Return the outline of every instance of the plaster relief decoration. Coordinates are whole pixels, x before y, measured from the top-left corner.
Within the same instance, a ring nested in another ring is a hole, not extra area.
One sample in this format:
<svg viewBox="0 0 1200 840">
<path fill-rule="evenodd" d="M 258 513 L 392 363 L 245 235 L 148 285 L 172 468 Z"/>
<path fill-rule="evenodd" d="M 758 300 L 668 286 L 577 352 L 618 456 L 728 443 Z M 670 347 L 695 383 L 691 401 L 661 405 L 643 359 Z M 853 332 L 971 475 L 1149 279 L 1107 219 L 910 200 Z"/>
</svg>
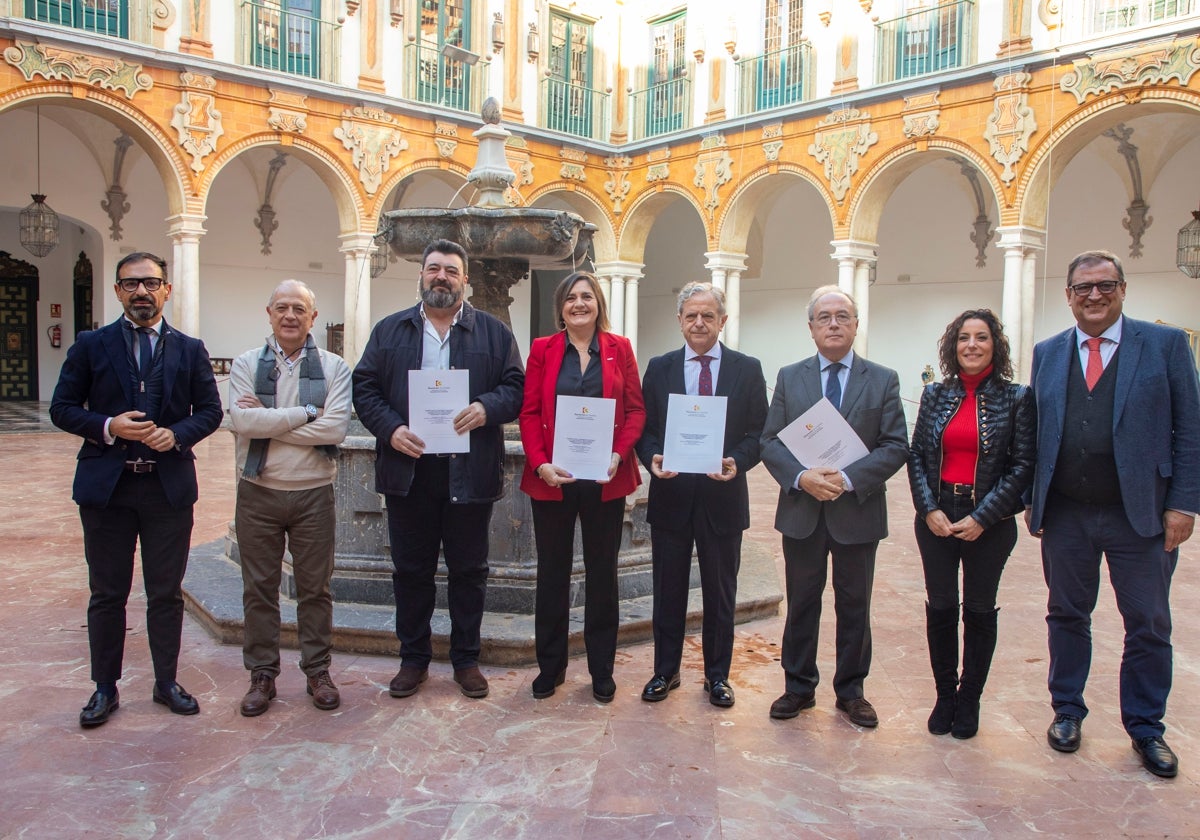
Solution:
<svg viewBox="0 0 1200 840">
<path fill-rule="evenodd" d="M 1164 39 L 1156 41 L 1144 42 L 1133 47 L 1105 50 L 1090 54 L 1088 58 L 1075 60 L 1073 69 L 1060 80 L 1060 89 L 1073 95 L 1079 104 L 1091 95 L 1098 95 L 1118 88 L 1162 84 L 1174 79 L 1182 86 L 1186 86 L 1192 76 L 1200 67 L 1200 47 L 1195 39 Z"/>
<path fill-rule="evenodd" d="M 276 212 L 271 204 L 271 197 L 280 170 L 287 163 L 287 155 L 279 151 L 269 163 L 263 203 L 258 210 L 254 223 L 261 236 L 261 254 L 266 255 L 271 255 L 271 235 L 279 228 L 279 223 L 276 219 Z"/>
<path fill-rule="evenodd" d="M 767 162 L 777 162 L 779 158 L 779 154 L 784 144 L 782 139 L 783 133 L 783 127 L 782 123 L 772 123 L 774 124 L 765 125 L 762 130 L 763 148 Z"/>
<path fill-rule="evenodd" d="M 587 161 L 587 154 L 580 150 L 564 147 L 558 152 L 563 160 L 559 174 L 561 178 L 568 180 L 575 180 L 581 182 L 586 181 L 586 173 L 584 167 Z"/>
<path fill-rule="evenodd" d="M 604 163 L 610 175 L 603 186 L 613 205 L 613 211 L 616 216 L 620 214 L 631 187 L 629 171 L 632 165 L 632 158 L 625 156 L 612 156 L 604 159 Z"/>
<path fill-rule="evenodd" d="M 717 133 L 706 137 L 701 141 L 698 159 L 695 165 L 694 185 L 705 192 L 704 207 L 708 210 L 711 219 L 715 210 L 721 204 L 718 192 L 720 187 L 732 180 L 733 160 L 728 150 L 725 138 Z"/>
<path fill-rule="evenodd" d="M 520 187 L 534 183 L 533 165 L 528 145 L 524 139 L 515 134 L 505 139 L 505 159 L 516 176 L 513 182 L 505 191 L 505 201 L 510 206 L 520 206 L 524 205 L 524 199 L 519 191 Z"/>
<path fill-rule="evenodd" d="M 204 158 L 216 151 L 218 141 L 224 132 L 221 113 L 215 107 L 215 96 L 210 92 L 215 86 L 215 79 L 210 76 L 195 74 L 185 71 L 180 74 L 180 79 L 185 89 L 181 91 L 181 101 L 173 109 L 173 114 L 170 124 L 176 130 L 179 144 L 192 158 L 191 169 L 198 174 L 205 169 Z"/>
<path fill-rule="evenodd" d="M 5 49 L 4 56 L 6 62 L 20 71 L 28 82 L 38 75 L 47 80 L 60 80 L 86 83 L 108 90 L 123 91 L 127 99 L 132 100 L 137 93 L 153 88 L 153 80 L 140 64 L 131 64 L 117 58 L 93 56 L 47 45 L 17 41 L 15 45 Z"/>
<path fill-rule="evenodd" d="M 854 108 L 836 110 L 818 124 L 813 143 L 809 146 L 808 151 L 818 162 L 824 165 L 824 174 L 837 201 L 841 202 L 849 189 L 853 175 L 858 171 L 859 161 L 866 153 L 870 146 L 878 142 L 878 134 L 870 130 L 869 115 Z"/>
<path fill-rule="evenodd" d="M 435 120 L 435 135 L 434 142 L 440 156 L 446 158 L 452 158 L 455 152 L 458 144 L 457 124 Z"/>
<path fill-rule="evenodd" d="M 998 76 L 994 84 L 995 94 L 993 111 L 988 117 L 983 139 L 988 140 L 991 156 L 1005 168 L 999 177 L 1009 186 L 1016 176 L 1013 167 L 1028 150 L 1030 138 L 1037 128 L 1034 112 L 1028 104 L 1028 85 L 1032 78 L 1028 72 L 1019 71 Z"/>
<path fill-rule="evenodd" d="M 1127 215 L 1123 222 L 1123 227 L 1131 234 L 1130 258 L 1139 258 L 1143 255 L 1142 238 L 1146 230 L 1151 226 L 1153 219 L 1148 215 L 1149 205 L 1144 201 L 1142 177 L 1138 155 L 1138 147 L 1129 141 L 1134 130 L 1121 123 L 1116 126 L 1103 132 L 1103 135 L 1117 142 L 1119 154 L 1125 159 L 1129 172 L 1133 198 L 1127 210 Z"/>
<path fill-rule="evenodd" d="M 294 93 L 269 88 L 270 98 L 268 105 L 268 113 L 267 124 L 273 130 L 285 133 L 303 134 L 307 128 L 307 95 Z"/>
<path fill-rule="evenodd" d="M 904 136 L 909 139 L 913 139 L 917 137 L 935 135 L 940 127 L 940 104 L 939 100 L 940 90 L 933 91 L 904 97 L 905 102 L 902 112 Z"/>
<path fill-rule="evenodd" d="M 153 0 L 151 16 L 153 29 L 155 30 L 155 46 L 162 47 L 161 41 L 163 34 L 174 24 L 176 17 L 176 8 L 169 0 Z"/>
<path fill-rule="evenodd" d="M 671 154 L 670 149 L 651 150 L 647 155 L 648 164 L 646 176 L 646 182 L 652 182 L 664 181 L 669 179 L 669 161 Z"/>
<path fill-rule="evenodd" d="M 983 187 L 979 180 L 979 173 L 975 166 L 965 161 L 959 161 L 961 172 L 968 181 L 975 199 L 977 210 L 977 215 L 973 224 L 973 230 L 970 236 L 970 241 L 977 247 L 976 268 L 982 268 L 986 266 L 987 248 L 994 236 L 995 231 L 991 224 L 987 211 L 988 207 Z"/>
<path fill-rule="evenodd" d="M 334 137 L 342 142 L 345 149 L 351 152 L 353 165 L 358 171 L 360 181 L 368 194 L 373 196 L 379 187 L 384 173 L 388 170 L 391 160 L 409 147 L 408 141 L 403 138 L 393 119 L 381 110 L 359 106 L 344 110 L 342 124 L 333 130 Z"/>
<path fill-rule="evenodd" d="M 106 198 L 99 203 L 110 219 L 110 238 L 114 241 L 121 241 L 123 234 L 120 221 L 132 209 L 121 183 L 122 170 L 127 151 L 135 143 L 126 133 L 121 132 L 115 140 L 112 182 L 105 194 Z"/>
</svg>

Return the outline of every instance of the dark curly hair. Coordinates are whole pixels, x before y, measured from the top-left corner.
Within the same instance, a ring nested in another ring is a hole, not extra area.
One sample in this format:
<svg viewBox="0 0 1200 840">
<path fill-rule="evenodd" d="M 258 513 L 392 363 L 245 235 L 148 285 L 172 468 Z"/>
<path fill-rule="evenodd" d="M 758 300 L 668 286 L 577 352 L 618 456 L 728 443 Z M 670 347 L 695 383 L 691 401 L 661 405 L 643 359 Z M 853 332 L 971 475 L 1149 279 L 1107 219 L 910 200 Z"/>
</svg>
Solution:
<svg viewBox="0 0 1200 840">
<path fill-rule="evenodd" d="M 959 376 L 960 369 L 957 357 L 957 338 L 966 321 L 974 319 L 981 320 L 987 325 L 993 341 L 992 377 L 1005 381 L 1011 381 L 1013 376 L 1009 343 L 999 319 L 990 309 L 965 310 L 948 325 L 939 342 L 939 364 L 946 383 Z"/>
</svg>

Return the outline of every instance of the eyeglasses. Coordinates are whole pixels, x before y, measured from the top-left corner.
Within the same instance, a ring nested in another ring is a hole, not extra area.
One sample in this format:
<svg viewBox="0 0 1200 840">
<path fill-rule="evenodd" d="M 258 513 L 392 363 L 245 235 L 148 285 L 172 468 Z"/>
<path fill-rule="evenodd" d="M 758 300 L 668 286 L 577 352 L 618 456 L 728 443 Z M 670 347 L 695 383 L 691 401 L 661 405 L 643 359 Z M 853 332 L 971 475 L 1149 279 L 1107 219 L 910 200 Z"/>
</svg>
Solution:
<svg viewBox="0 0 1200 840">
<path fill-rule="evenodd" d="M 1110 280 L 1092 283 L 1079 283 L 1067 286 L 1076 296 L 1083 298 L 1090 297 L 1093 290 L 1097 290 L 1102 294 L 1111 294 L 1116 291 L 1120 284 L 1120 281 Z"/>
<path fill-rule="evenodd" d="M 131 293 L 137 291 L 139 285 L 144 285 L 147 291 L 154 292 L 158 290 L 167 281 L 158 277 L 135 277 L 118 279 L 117 284 L 123 291 Z"/>
<path fill-rule="evenodd" d="M 838 325 L 847 326 L 854 320 L 854 316 L 847 312 L 842 311 L 835 314 L 826 312 L 822 313 L 814 318 L 813 322 L 822 327 L 828 327 L 834 320 Z"/>
</svg>

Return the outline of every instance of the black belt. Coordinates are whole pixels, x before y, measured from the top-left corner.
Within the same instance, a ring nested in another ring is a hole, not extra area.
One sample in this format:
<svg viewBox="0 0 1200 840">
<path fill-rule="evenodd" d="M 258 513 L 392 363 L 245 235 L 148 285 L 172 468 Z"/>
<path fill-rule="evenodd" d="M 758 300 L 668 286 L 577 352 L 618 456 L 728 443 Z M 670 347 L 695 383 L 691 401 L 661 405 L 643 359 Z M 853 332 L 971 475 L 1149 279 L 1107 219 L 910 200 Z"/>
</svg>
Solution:
<svg viewBox="0 0 1200 840">
<path fill-rule="evenodd" d="M 974 497 L 974 485 L 970 484 L 956 483 L 942 481 L 941 484 L 941 490 L 955 496 Z"/>
<path fill-rule="evenodd" d="M 156 468 L 156 462 L 150 461 L 126 461 L 124 465 L 124 469 L 135 474 L 145 474 L 154 472 Z"/>
</svg>

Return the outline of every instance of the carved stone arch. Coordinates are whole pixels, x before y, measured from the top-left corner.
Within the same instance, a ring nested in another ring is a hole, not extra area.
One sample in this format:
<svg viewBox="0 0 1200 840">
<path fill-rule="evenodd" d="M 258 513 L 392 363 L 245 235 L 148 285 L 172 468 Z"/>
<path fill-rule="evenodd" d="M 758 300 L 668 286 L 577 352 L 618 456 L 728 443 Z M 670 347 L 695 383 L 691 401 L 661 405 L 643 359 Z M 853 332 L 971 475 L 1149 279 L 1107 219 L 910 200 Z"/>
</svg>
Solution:
<svg viewBox="0 0 1200 840">
<path fill-rule="evenodd" d="M 280 142 L 283 135 L 275 132 L 265 132 L 243 138 L 220 151 L 205 170 L 197 186 L 197 192 L 201 205 L 199 212 L 203 215 L 215 179 L 227 165 L 245 151 L 262 146 L 277 146 L 285 150 L 289 155 L 307 164 L 328 188 L 338 213 L 340 235 L 355 233 L 375 226 L 375 219 L 365 215 L 365 206 L 355 182 L 354 174 L 326 148 L 302 137 L 292 137 L 289 146 Z"/>
<path fill-rule="evenodd" d="M 617 259 L 616 235 L 612 223 L 612 218 L 598 194 L 589 189 L 583 189 L 576 185 L 572 190 L 566 187 L 567 182 L 556 182 L 538 188 L 528 199 L 526 206 L 535 207 L 550 198 L 556 199 L 597 227 L 592 240 L 596 262 L 609 262 Z"/>
<path fill-rule="evenodd" d="M 799 180 L 813 187 L 821 197 L 829 211 L 831 228 L 836 225 L 836 203 L 826 185 L 808 170 L 798 165 L 781 163 L 782 164 L 761 167 L 748 174 L 738 185 L 727 201 L 725 208 L 716 221 L 717 244 L 715 250 L 736 253 L 746 252 L 752 226 L 755 220 L 771 207 L 780 195 Z"/>
<path fill-rule="evenodd" d="M 679 185 L 667 183 L 659 190 L 647 190 L 637 196 L 625 209 L 618 232 L 618 260 L 642 262 L 647 238 L 656 218 L 658 209 L 673 200 L 682 199 L 693 209 L 705 233 L 705 239 L 708 247 L 712 247 L 714 237 L 707 221 L 707 215 L 691 191 Z"/>
<path fill-rule="evenodd" d="M 426 174 L 434 176 L 449 183 L 449 175 L 457 176 L 462 185 L 467 184 L 467 177 L 471 168 L 455 162 L 439 158 L 428 158 L 413 161 L 388 174 L 387 178 L 383 181 L 373 200 L 373 217 L 392 209 L 390 197 L 396 188 L 412 176 L 418 174 Z"/>
<path fill-rule="evenodd" d="M 1109 128 L 1130 117 L 1130 94 L 1137 94 L 1137 117 L 1166 113 L 1200 112 L 1200 92 L 1178 88 L 1140 88 L 1135 91 L 1118 91 L 1098 97 L 1064 117 L 1035 145 L 1016 183 L 1013 206 L 1014 218 L 1004 223 L 1044 229 L 1048 222 L 1048 200 L 1053 186 L 1075 155 Z"/>
<path fill-rule="evenodd" d="M 984 157 L 967 144 L 947 137 L 930 137 L 927 142 L 901 144 L 883 155 L 864 173 L 847 202 L 843 232 L 846 238 L 857 241 L 877 242 L 880 218 L 887 199 L 904 179 L 920 168 L 951 154 L 970 163 L 985 179 L 1002 219 L 1006 205 L 1003 188 L 995 172 Z"/>
<path fill-rule="evenodd" d="M 87 95 L 81 99 L 73 95 L 77 85 L 56 82 L 21 87 L 0 95 L 0 115 L 11 108 L 27 106 L 30 100 L 37 100 L 39 104 L 51 104 L 66 108 L 78 108 L 106 120 L 129 135 L 146 154 L 160 175 L 166 194 L 169 216 L 189 212 L 189 188 L 192 181 L 188 165 L 176 143 L 146 114 L 126 101 L 98 88 L 87 88 Z"/>
</svg>

